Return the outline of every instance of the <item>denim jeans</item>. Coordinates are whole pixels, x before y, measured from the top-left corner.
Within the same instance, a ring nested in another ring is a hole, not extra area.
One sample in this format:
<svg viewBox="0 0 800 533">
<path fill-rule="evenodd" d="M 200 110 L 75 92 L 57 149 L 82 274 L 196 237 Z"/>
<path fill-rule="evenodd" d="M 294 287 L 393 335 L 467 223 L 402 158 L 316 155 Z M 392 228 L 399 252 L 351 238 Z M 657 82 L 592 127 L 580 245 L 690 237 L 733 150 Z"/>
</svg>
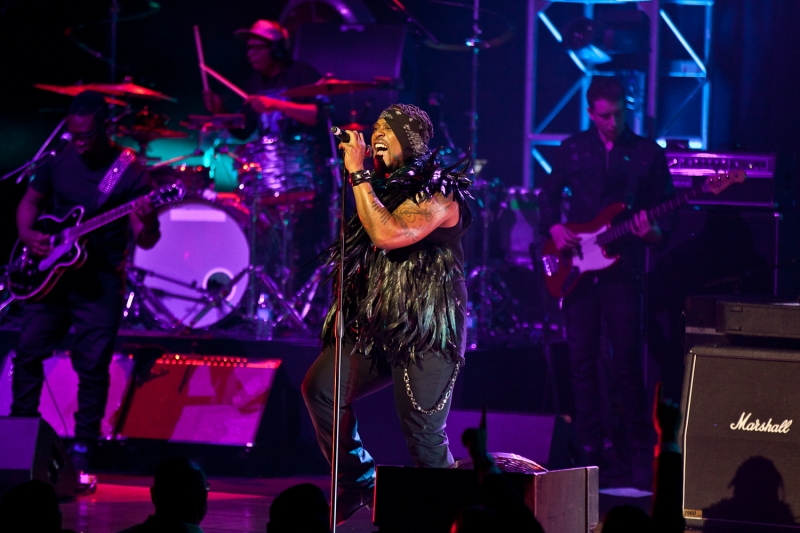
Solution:
<svg viewBox="0 0 800 533">
<path fill-rule="evenodd" d="M 453 462 L 444 428 L 450 405 L 449 400 L 442 410 L 429 415 L 420 412 L 413 407 L 406 390 L 403 365 L 391 365 L 381 359 L 365 359 L 362 354 L 350 354 L 353 345 L 345 343 L 341 371 L 340 447 L 339 456 L 339 485 L 345 489 L 356 489 L 369 487 L 374 483 L 375 461 L 364 448 L 357 430 L 357 421 L 351 402 L 393 384 L 396 410 L 410 454 L 416 466 L 445 468 Z M 335 348 L 331 347 L 325 349 L 308 371 L 302 386 L 303 395 L 314 425 L 319 446 L 330 464 L 332 437 Z M 448 388 L 455 366 L 439 357 L 427 356 L 408 368 L 409 382 L 417 403 L 422 409 L 429 410 L 438 403 L 444 391 Z"/>
<path fill-rule="evenodd" d="M 73 327 L 75 336 L 70 353 L 73 367 L 79 377 L 78 394 L 78 409 L 75 415 L 75 439 L 92 443 L 97 440 L 106 405 L 110 380 L 109 369 L 122 312 L 123 298 L 121 276 L 113 271 L 99 272 L 85 268 L 65 273 L 50 293 L 39 301 L 25 304 L 20 335 L 13 364 L 11 416 L 39 416 L 38 409 L 44 378 L 43 361 L 52 355 Z"/>
</svg>

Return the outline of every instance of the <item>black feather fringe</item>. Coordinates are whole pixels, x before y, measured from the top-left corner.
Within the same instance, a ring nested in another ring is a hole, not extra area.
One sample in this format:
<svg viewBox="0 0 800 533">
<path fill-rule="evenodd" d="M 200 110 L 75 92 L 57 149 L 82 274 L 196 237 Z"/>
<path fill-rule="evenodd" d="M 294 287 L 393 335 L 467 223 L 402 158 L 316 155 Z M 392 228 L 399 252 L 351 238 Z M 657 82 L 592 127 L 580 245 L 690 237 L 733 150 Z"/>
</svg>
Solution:
<svg viewBox="0 0 800 533">
<path fill-rule="evenodd" d="M 391 363 L 413 363 L 418 355 L 439 355 L 450 361 L 462 359 L 462 351 L 455 340 L 460 338 L 456 322 L 456 307 L 467 303 L 455 301 L 454 284 L 464 279 L 463 268 L 450 249 L 440 247 L 424 240 L 412 246 L 393 251 L 380 250 L 374 247 L 356 212 L 347 223 L 344 265 L 344 300 L 345 334 L 354 344 L 353 353 L 362 353 L 369 357 L 384 357 Z M 389 175 L 385 180 L 373 180 L 372 185 L 380 201 L 391 213 L 409 198 L 419 204 L 439 193 L 446 196 L 452 193 L 462 212 L 462 220 L 467 219 L 463 212 L 468 209 L 465 201 L 471 182 L 468 175 L 471 159 L 465 157 L 450 167 L 442 168 L 437 149 Z M 324 323 L 321 337 L 324 345 L 329 346 L 335 342 L 336 300 L 334 296 Z M 336 295 L 338 282 L 339 239 L 330 248 L 329 266 Z"/>
</svg>

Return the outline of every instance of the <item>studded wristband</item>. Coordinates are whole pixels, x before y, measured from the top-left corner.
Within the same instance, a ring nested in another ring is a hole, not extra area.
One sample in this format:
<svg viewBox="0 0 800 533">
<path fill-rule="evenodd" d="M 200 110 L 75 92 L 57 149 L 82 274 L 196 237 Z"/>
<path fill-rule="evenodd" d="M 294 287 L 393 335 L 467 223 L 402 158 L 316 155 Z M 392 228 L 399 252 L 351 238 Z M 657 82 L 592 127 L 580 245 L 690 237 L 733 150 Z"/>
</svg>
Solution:
<svg viewBox="0 0 800 533">
<path fill-rule="evenodd" d="M 366 183 L 370 183 L 372 178 L 372 172 L 368 170 L 360 170 L 350 173 L 350 184 L 354 187 L 361 184 Z"/>
</svg>

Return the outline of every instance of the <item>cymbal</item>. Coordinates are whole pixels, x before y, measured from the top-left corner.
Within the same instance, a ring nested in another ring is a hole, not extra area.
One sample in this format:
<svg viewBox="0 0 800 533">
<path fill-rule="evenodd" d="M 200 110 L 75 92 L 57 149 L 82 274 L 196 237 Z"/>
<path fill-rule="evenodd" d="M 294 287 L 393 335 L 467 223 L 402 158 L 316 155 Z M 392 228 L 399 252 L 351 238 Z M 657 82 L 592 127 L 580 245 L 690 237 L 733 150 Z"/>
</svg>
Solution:
<svg viewBox="0 0 800 533">
<path fill-rule="evenodd" d="M 127 107 L 127 102 L 109 96 L 105 96 L 104 99 L 108 104 L 125 107 Z"/>
<path fill-rule="evenodd" d="M 58 94 L 70 96 L 75 96 L 80 93 L 86 90 L 86 86 L 82 85 L 62 86 L 58 85 L 42 84 L 34 84 L 33 87 L 39 89 L 44 90 Z"/>
<path fill-rule="evenodd" d="M 176 102 L 177 100 L 167 95 L 151 89 L 137 85 L 131 82 L 127 81 L 119 84 L 93 84 L 83 85 L 88 89 L 93 90 L 104 94 L 108 94 L 116 96 L 127 96 L 171 101 Z"/>
<path fill-rule="evenodd" d="M 322 95 L 333 95 L 344 94 L 357 91 L 375 88 L 379 85 L 377 81 L 364 81 L 342 80 L 334 78 L 324 78 L 313 84 L 305 85 L 292 88 L 284 91 L 283 96 L 291 98 L 297 98 L 312 97 Z"/>
<path fill-rule="evenodd" d="M 149 143 L 153 140 L 160 139 L 172 139 L 185 138 L 190 137 L 188 133 L 176 130 L 172 130 L 167 128 L 149 128 L 135 125 L 131 127 L 121 126 L 117 129 L 117 134 L 123 136 L 131 138 L 139 142 Z"/>
<path fill-rule="evenodd" d="M 86 90 L 92 90 L 107 95 L 125 97 L 136 97 L 174 101 L 176 100 L 160 92 L 145 88 L 129 82 L 125 82 L 120 84 L 83 84 L 67 86 L 52 85 L 46 84 L 34 84 L 35 88 L 69 96 L 75 96 Z"/>
<path fill-rule="evenodd" d="M 82 85 L 64 86 L 44 84 L 34 84 L 34 87 L 40 89 L 59 94 L 70 96 L 75 96 L 84 90 L 86 90 L 86 87 Z M 103 97 L 107 103 L 113 105 L 125 107 L 127 106 L 127 102 L 108 96 Z"/>
</svg>

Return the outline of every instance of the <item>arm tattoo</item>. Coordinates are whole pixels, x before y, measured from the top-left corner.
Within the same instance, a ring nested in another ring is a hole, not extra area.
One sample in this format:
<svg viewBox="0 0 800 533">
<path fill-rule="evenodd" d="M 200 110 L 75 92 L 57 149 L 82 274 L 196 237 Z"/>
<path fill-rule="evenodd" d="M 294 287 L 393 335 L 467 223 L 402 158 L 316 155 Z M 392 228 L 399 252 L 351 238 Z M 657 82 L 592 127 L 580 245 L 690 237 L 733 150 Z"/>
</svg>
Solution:
<svg viewBox="0 0 800 533">
<path fill-rule="evenodd" d="M 381 224 L 385 225 L 391 217 L 391 213 L 384 207 L 378 199 L 376 194 L 372 191 L 371 194 L 373 207 L 379 214 Z"/>
<path fill-rule="evenodd" d="M 370 192 L 371 198 L 371 207 L 377 213 L 379 221 L 383 225 L 387 225 L 393 217 L 396 221 L 403 235 L 410 240 L 414 242 L 420 241 L 419 232 L 411 226 L 421 217 L 426 222 L 432 221 L 434 217 L 448 210 L 451 204 L 447 200 L 436 195 L 419 203 L 420 204 L 410 202 L 406 205 L 402 205 L 393 212 L 390 212 L 380 201 L 374 192 Z"/>
</svg>

